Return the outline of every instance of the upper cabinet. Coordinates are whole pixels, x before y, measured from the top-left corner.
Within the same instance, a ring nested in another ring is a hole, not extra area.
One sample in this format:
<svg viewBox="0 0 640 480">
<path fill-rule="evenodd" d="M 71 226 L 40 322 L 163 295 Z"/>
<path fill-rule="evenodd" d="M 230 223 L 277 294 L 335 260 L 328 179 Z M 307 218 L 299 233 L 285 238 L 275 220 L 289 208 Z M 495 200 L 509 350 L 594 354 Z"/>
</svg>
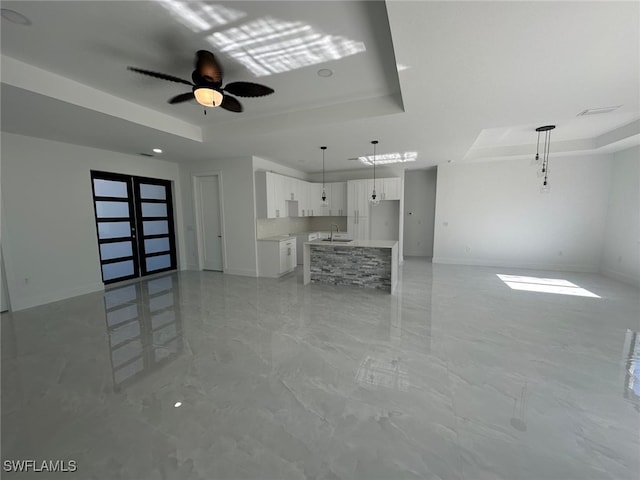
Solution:
<svg viewBox="0 0 640 480">
<path fill-rule="evenodd" d="M 398 177 L 392 178 L 382 178 L 380 183 L 382 187 L 380 192 L 381 196 L 381 200 L 400 200 L 402 193 L 402 179 Z"/>
<path fill-rule="evenodd" d="M 326 192 L 329 200 L 328 215 L 331 216 L 347 216 L 347 182 L 334 182 L 327 185 Z"/>
<path fill-rule="evenodd" d="M 322 183 L 312 183 L 271 172 L 259 171 L 256 175 L 256 210 L 258 218 L 281 218 L 289 216 L 296 217 L 321 216 L 350 216 L 367 217 L 369 208 L 368 201 L 373 189 L 373 183 L 371 179 L 325 183 L 324 187 L 327 199 L 328 205 L 322 206 Z M 382 200 L 395 200 L 400 198 L 402 189 L 400 178 L 388 178 L 376 180 L 377 193 Z"/>
<path fill-rule="evenodd" d="M 287 204 L 286 200 L 290 198 L 290 191 L 291 186 L 288 181 L 293 179 L 269 172 L 260 171 L 256 173 L 256 212 L 258 218 L 280 218 L 288 216 Z"/>
<path fill-rule="evenodd" d="M 369 206 L 368 199 L 372 192 L 373 184 L 371 180 L 354 180 L 348 182 L 347 206 L 348 216 L 357 217 L 368 217 Z"/>
</svg>

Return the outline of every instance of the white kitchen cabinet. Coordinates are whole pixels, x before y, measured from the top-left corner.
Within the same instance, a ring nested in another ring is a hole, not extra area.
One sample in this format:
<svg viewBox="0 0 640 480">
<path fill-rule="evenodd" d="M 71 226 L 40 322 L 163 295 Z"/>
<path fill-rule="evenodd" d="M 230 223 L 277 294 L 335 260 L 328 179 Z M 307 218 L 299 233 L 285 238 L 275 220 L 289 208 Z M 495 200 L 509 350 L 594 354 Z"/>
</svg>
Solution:
<svg viewBox="0 0 640 480">
<path fill-rule="evenodd" d="M 348 182 L 348 196 L 347 200 L 348 212 L 348 232 L 354 239 L 361 240 L 366 240 L 370 239 L 369 219 L 369 199 L 373 189 L 373 181 L 368 180 L 357 180 Z"/>
<path fill-rule="evenodd" d="M 371 180 L 365 179 L 367 180 L 356 180 L 348 182 L 347 208 L 348 216 L 361 217 L 368 217 L 369 207 L 368 200 L 372 192 L 373 185 Z"/>
<path fill-rule="evenodd" d="M 321 216 L 322 214 L 321 198 L 322 194 L 322 183 L 309 183 L 308 194 L 309 196 L 307 204 L 307 216 Z"/>
<path fill-rule="evenodd" d="M 270 172 L 261 171 L 256 173 L 256 200 L 257 214 L 258 218 L 278 218 L 286 216 L 286 207 L 282 191 L 281 176 Z"/>
<path fill-rule="evenodd" d="M 327 194 L 329 198 L 329 211 L 328 215 L 333 216 L 347 216 L 347 182 L 335 182 L 327 185 L 329 188 L 327 190 Z"/>
<path fill-rule="evenodd" d="M 307 216 L 308 193 L 308 189 L 309 183 L 301 180 L 297 180 L 297 192 L 298 216 Z"/>
<path fill-rule="evenodd" d="M 370 240 L 370 219 L 367 217 L 356 217 L 354 218 L 349 218 L 349 220 L 355 220 L 355 222 L 349 224 L 349 228 L 350 226 L 348 233 L 350 238 L 354 240 Z"/>
<path fill-rule="evenodd" d="M 379 183 L 381 186 L 380 192 L 381 196 L 380 200 L 400 200 L 402 192 L 402 182 L 401 178 L 397 177 L 390 178 L 382 178 Z"/>
<path fill-rule="evenodd" d="M 258 240 L 258 264 L 260 277 L 267 277 L 276 278 L 291 271 L 296 268 L 297 263 L 296 250 L 296 236 L 279 241 L 263 240 Z"/>
</svg>

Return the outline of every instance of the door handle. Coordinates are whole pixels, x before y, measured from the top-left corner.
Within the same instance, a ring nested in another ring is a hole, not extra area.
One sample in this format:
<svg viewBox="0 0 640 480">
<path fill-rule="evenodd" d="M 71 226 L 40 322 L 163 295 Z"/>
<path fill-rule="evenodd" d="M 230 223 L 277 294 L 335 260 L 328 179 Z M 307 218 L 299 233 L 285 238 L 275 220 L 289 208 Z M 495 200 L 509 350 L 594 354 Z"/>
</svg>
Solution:
<svg viewBox="0 0 640 480">
<path fill-rule="evenodd" d="M 222 236 L 220 235 L 217 236 L 218 238 L 222 238 Z"/>
</svg>

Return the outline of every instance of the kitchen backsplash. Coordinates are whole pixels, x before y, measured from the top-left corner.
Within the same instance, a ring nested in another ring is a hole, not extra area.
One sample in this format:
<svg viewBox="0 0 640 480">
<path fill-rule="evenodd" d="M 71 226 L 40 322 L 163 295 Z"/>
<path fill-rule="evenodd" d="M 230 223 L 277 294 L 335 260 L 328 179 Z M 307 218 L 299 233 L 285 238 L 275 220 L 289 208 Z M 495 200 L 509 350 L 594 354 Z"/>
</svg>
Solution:
<svg viewBox="0 0 640 480">
<path fill-rule="evenodd" d="M 284 234 L 309 231 L 311 229 L 310 222 L 310 217 L 283 217 L 285 218 L 273 219 L 257 219 L 257 238 L 261 238 Z"/>
<path fill-rule="evenodd" d="M 333 217 L 324 216 L 320 217 L 310 217 L 310 231 L 331 231 L 331 224 L 334 224 L 338 225 L 340 232 L 347 232 L 347 217 L 341 216 Z"/>
<path fill-rule="evenodd" d="M 257 219 L 257 229 L 256 227 L 257 238 L 263 238 L 278 235 L 293 233 L 321 231 L 331 231 L 331 224 L 337 224 L 341 233 L 347 231 L 347 217 L 287 217 L 276 219 Z"/>
</svg>

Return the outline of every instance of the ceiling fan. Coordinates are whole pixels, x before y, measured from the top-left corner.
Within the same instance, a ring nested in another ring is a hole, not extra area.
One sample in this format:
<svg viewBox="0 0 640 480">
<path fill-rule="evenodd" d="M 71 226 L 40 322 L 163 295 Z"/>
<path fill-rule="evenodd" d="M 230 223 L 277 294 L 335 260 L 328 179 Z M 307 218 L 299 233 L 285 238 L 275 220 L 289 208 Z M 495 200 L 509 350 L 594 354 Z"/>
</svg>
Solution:
<svg viewBox="0 0 640 480">
<path fill-rule="evenodd" d="M 275 93 L 273 89 L 264 85 L 248 82 L 232 82 L 224 86 L 222 85 L 223 71 L 212 52 L 200 49 L 196 54 L 195 69 L 192 73 L 192 82 L 170 75 L 129 66 L 127 69 L 145 75 L 165 80 L 188 85 L 192 87 L 192 91 L 180 94 L 168 100 L 171 105 L 184 102 L 194 99 L 201 105 L 208 107 L 220 107 L 231 112 L 243 112 L 243 106 L 232 94 L 242 97 L 257 97 L 269 95 Z"/>
</svg>

